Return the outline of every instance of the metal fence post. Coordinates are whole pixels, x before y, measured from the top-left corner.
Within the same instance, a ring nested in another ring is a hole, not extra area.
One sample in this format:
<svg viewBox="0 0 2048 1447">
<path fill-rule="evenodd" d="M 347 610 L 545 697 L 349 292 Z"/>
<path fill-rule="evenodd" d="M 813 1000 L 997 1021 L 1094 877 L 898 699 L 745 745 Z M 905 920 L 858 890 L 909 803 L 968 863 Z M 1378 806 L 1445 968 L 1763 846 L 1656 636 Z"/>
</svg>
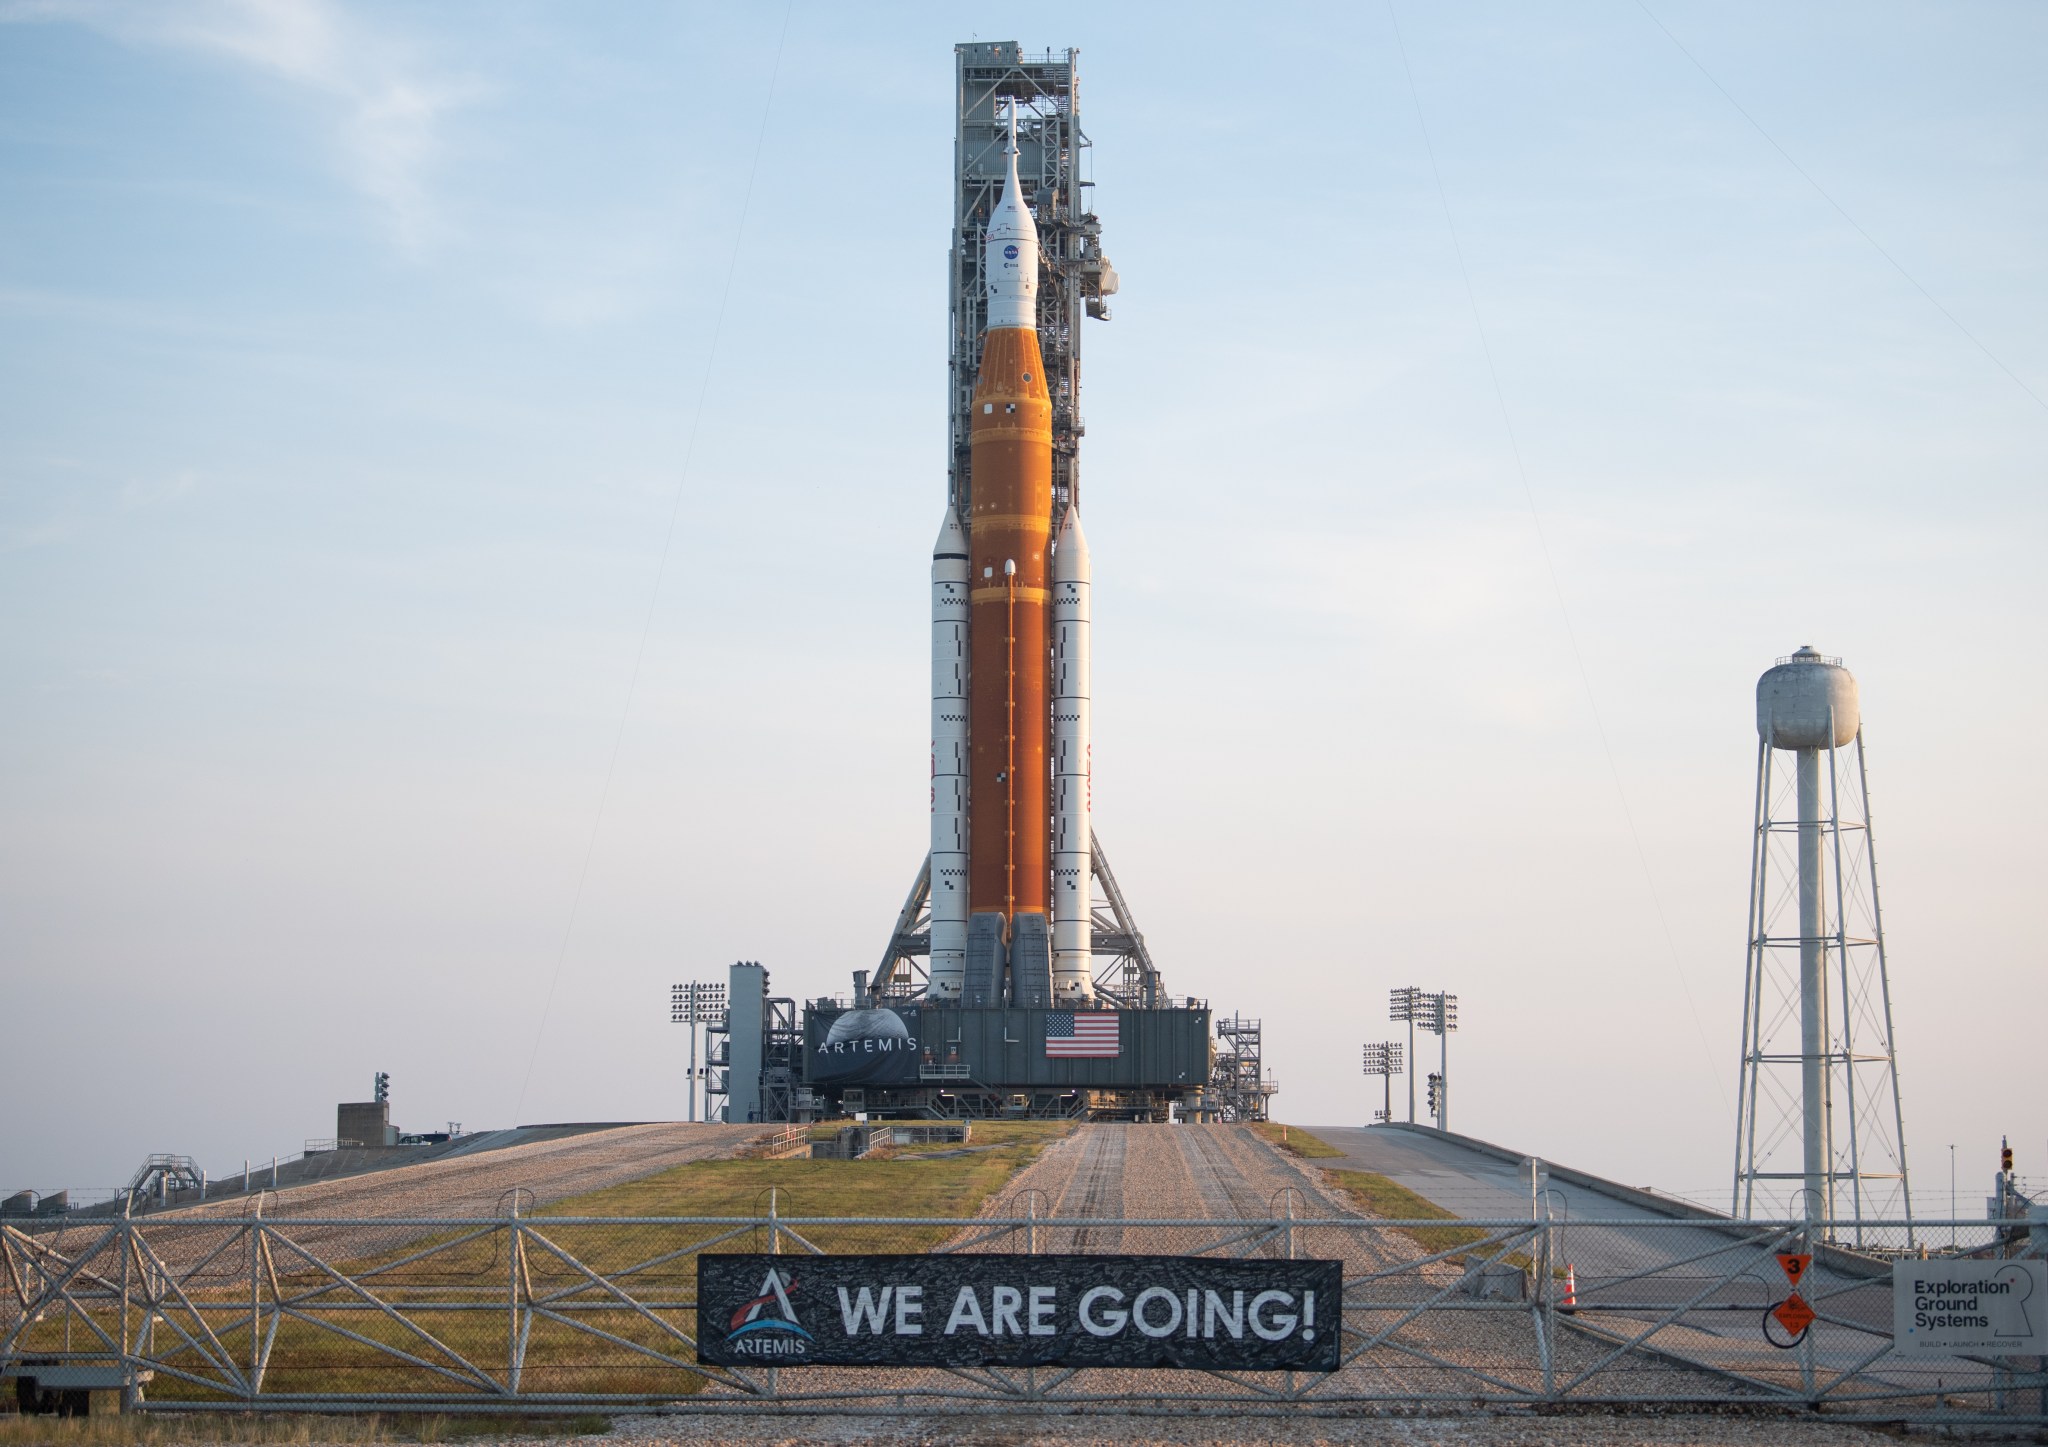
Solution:
<svg viewBox="0 0 2048 1447">
<path fill-rule="evenodd" d="M 1810 1406 L 1818 1406 L 1815 1394 L 1815 1360 L 1812 1327 L 1811 1323 L 1800 1342 L 1799 1352 L 1802 1390 Z M 1814 1253 L 1815 1219 L 1819 1212 L 1807 1210 L 1801 1229 L 1801 1251 L 1810 1257 Z"/>
<path fill-rule="evenodd" d="M 1026 1198 L 1026 1244 L 1027 1254 L 1035 1255 L 1037 1247 L 1036 1224 L 1036 1194 L 1028 1194 Z M 1035 1365 L 1025 1367 L 1025 1395 L 1028 1400 L 1037 1401 L 1039 1396 Z"/>
<path fill-rule="evenodd" d="M 1532 1228 L 1535 1238 L 1535 1296 L 1534 1313 L 1545 1401 L 1554 1400 L 1556 1395 L 1555 1367 L 1553 1346 L 1556 1329 L 1555 1296 L 1552 1279 L 1554 1269 L 1553 1230 L 1548 1202 L 1539 1202 L 1540 1214 L 1532 1212 Z"/>
<path fill-rule="evenodd" d="M 771 1184 L 768 1211 L 768 1255 L 779 1256 L 779 1237 L 778 1188 Z M 779 1369 L 771 1364 L 766 1371 L 766 1383 L 770 1397 L 779 1396 Z M 770 1270 L 779 1270 L 778 1266 Z"/>
<path fill-rule="evenodd" d="M 120 1331 L 123 1366 L 132 1370 L 136 1367 L 135 1343 L 131 1335 L 131 1264 L 134 1254 L 131 1236 L 133 1227 L 132 1216 L 133 1197 L 132 1192 L 123 1199 L 123 1219 L 120 1234 L 120 1248 L 122 1253 L 120 1277 L 121 1306 Z"/>
<path fill-rule="evenodd" d="M 520 1271 L 519 1255 L 522 1245 L 519 1221 L 519 1195 L 516 1189 L 512 1192 L 509 1215 L 506 1224 L 508 1238 L 507 1253 L 507 1388 L 514 1396 L 519 1392 L 522 1362 L 519 1349 L 518 1306 Z"/>
<path fill-rule="evenodd" d="M 249 1236 L 249 1256 L 250 1350 L 246 1396 L 253 1403 L 259 1388 L 259 1375 L 261 1347 L 260 1314 L 260 1278 L 261 1224 L 259 1218 L 249 1222 L 246 1228 Z"/>
</svg>

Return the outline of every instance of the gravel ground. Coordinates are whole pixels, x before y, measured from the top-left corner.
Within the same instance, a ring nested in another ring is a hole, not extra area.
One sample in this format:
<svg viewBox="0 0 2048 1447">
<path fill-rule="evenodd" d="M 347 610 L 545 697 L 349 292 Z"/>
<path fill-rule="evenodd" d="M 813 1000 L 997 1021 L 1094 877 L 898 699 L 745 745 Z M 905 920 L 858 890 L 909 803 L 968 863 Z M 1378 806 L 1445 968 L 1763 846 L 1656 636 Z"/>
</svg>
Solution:
<svg viewBox="0 0 2048 1447">
<path fill-rule="evenodd" d="M 1295 1255 L 1343 1260 L 1349 1297 L 1414 1304 L 1443 1291 L 1444 1304 L 1394 1327 L 1406 1308 L 1350 1321 L 1377 1329 L 1395 1327 L 1386 1342 L 1350 1362 L 1326 1384 L 1334 1396 L 1470 1398 L 1509 1390 L 1540 1391 L 1543 1384 L 1537 1326 L 1520 1305 L 1485 1308 L 1456 1290 L 1464 1269 L 1452 1263 L 1415 1264 L 1430 1253 L 1405 1234 L 1372 1229 L 1348 1198 L 1326 1188 L 1320 1170 L 1276 1149 L 1245 1127 L 1091 1124 L 1053 1144 L 983 1211 L 983 1216 L 1047 1218 L 1035 1231 L 1038 1252 L 1185 1254 L 1213 1249 L 1238 1229 L 1231 1223 L 1282 1216 L 1358 1220 L 1360 1227 L 1296 1229 Z M 1740 1397 L 1742 1389 L 1716 1377 L 1624 1353 L 1592 1380 L 1586 1392 L 1616 1396 Z M 882 1371 L 813 1367 L 785 1375 L 781 1388 L 827 1402 L 918 1389 L 970 1390 L 968 1382 L 926 1370 Z M 1236 1394 L 1228 1383 L 1197 1372 L 1089 1370 L 1066 1381 L 1066 1392 L 1189 1399 Z M 1611 1348 L 1566 1333 L 1553 1345 L 1554 1371 L 1560 1384 L 1609 1357 Z M 968 1251 L 1017 1252 L 1027 1248 L 1021 1230 L 993 1236 L 971 1228 L 961 1239 Z M 1228 1254 L 1285 1255 L 1287 1245 L 1275 1234 L 1258 1243 L 1249 1234 L 1222 1248 Z M 1080 1224 L 1118 1217 L 1227 1224 L 1127 1227 Z M 1189 1402 L 1190 1415 L 1218 1409 Z"/>
<path fill-rule="evenodd" d="M 521 1210 L 651 1175 L 681 1164 L 723 1156 L 766 1133 L 761 1126 L 661 1123 L 627 1126 L 399 1167 L 384 1171 L 284 1188 L 265 1197 L 265 1216 L 491 1216 L 507 1211 L 514 1188 L 531 1193 L 521 1198 Z M 250 1209 L 246 1198 L 231 1198 L 218 1204 L 153 1215 L 151 1220 L 222 1215 L 241 1217 Z"/>
<path fill-rule="evenodd" d="M 1200 1417 L 1089 1417 L 999 1416 L 972 1419 L 842 1416 L 819 1420 L 702 1418 L 683 1415 L 623 1420 L 606 1437 L 568 1439 L 628 1447 L 644 1444 L 971 1444 L 975 1447 L 1009 1447 L 1013 1444 L 1115 1444 L 1119 1447 L 1220 1447 L 1224 1444 L 1441 1444 L 1477 1447 L 1720 1447 L 1891 1447 L 1898 1439 L 1851 1426 L 1781 1417 L 1680 1415 L 1501 1417 L 1370 1417 L 1299 1420 L 1205 1414 Z M 559 1437 L 545 1447 L 566 1447 Z"/>
<path fill-rule="evenodd" d="M 1020 1215 L 1027 1200 L 1055 1218 L 1114 1203 L 1134 1218 L 1227 1220 L 1281 1216 L 1366 1219 L 1346 1195 L 1327 1188 L 1320 1169 L 1280 1150 L 1244 1126 L 1092 1125 L 1061 1142 L 1019 1176 L 1007 1198 L 989 1214 Z M 1330 1385 L 1338 1393 L 1461 1395 L 1478 1387 L 1471 1371 L 1528 1391 L 1542 1388 L 1536 1327 L 1525 1310 L 1516 1310 L 1434 1310 L 1397 1328 L 1392 1343 L 1351 1362 Z M 1464 1268 L 1449 1262 L 1413 1265 L 1431 1253 L 1403 1233 L 1365 1229 L 1302 1228 L 1296 1232 L 1296 1255 L 1343 1259 L 1347 1282 L 1394 1272 L 1361 1293 L 1371 1299 L 1411 1303 L 1456 1285 Z M 1613 1395 L 1693 1394 L 1726 1398 L 1742 1391 L 1723 1380 L 1636 1356 L 1624 1356 L 1605 1369 L 1590 1390 Z M 1146 1228 L 1074 1230 L 1055 1227 L 1040 1230 L 1039 1249 L 1168 1253 L 1203 1248 L 1216 1240 L 1213 1230 Z M 1205 1390 L 1199 1376 L 1088 1373 L 1083 1379 L 1097 1390 Z M 1610 1348 L 1564 1333 L 1553 1347 L 1554 1372 L 1561 1383 L 1601 1361 Z M 1396 1313 L 1362 1319 L 1376 1330 L 1393 1324 Z M 1454 1290 L 1444 1303 L 1454 1308 L 1477 1304 Z M 1274 1239 L 1256 1254 L 1283 1254 L 1285 1246 Z M 1017 1245 L 998 1242 L 981 1249 L 1015 1250 Z M 1353 1285 L 1346 1298 L 1360 1300 L 1361 1288 Z"/>
</svg>

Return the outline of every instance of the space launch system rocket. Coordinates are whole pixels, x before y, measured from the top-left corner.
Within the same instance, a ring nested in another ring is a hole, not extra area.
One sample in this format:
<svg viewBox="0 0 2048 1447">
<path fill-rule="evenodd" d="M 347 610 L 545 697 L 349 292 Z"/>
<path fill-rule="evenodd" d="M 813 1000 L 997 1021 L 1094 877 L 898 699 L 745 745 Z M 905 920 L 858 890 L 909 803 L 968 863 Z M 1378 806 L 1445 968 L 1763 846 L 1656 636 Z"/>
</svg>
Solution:
<svg viewBox="0 0 2048 1447">
<path fill-rule="evenodd" d="M 957 44 L 952 204 L 947 257 L 946 500 L 930 559 L 930 850 L 900 905 L 876 970 L 854 970 L 851 1002 L 819 996 L 802 1005 L 802 1093 L 780 1073 L 782 1024 L 763 1023 L 759 1114 L 865 1112 L 869 1118 L 1263 1119 L 1273 1084 L 1260 1065 L 1257 1022 L 1235 1021 L 1219 1032 L 1206 1002 L 1171 997 L 1092 828 L 1091 555 L 1079 512 L 1083 319 L 1107 320 L 1117 284 L 1085 173 L 1090 143 L 1080 124 L 1077 50 L 1030 55 L 1014 40 Z"/>
<path fill-rule="evenodd" d="M 983 238 L 987 325 L 971 407 L 971 495 L 965 519 L 948 508 L 931 561 L 933 630 L 930 998 L 978 1006 L 1079 1004 L 1092 999 L 1089 693 L 1090 566 L 1077 508 L 1053 517 L 1052 411 L 1037 333 L 1039 262 L 1038 230 L 1019 188 L 1014 111 L 1006 148 L 1006 178 Z"/>
</svg>

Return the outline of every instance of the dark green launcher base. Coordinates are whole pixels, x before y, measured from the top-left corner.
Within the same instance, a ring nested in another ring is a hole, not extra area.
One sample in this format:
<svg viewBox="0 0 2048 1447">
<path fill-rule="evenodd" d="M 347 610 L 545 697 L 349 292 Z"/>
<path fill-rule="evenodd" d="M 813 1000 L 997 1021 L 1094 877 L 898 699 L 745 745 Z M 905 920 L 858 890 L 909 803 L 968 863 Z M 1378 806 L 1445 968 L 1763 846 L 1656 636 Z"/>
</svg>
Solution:
<svg viewBox="0 0 2048 1447">
<path fill-rule="evenodd" d="M 1207 1007 L 1068 1011 L 1026 1007 L 962 1007 L 923 1001 L 891 1001 L 864 1009 L 822 999 L 804 1006 L 804 1083 L 823 1115 L 864 1112 L 871 1118 L 1064 1118 L 1147 1121 L 1200 1118 L 1213 1065 L 1211 1015 Z"/>
</svg>

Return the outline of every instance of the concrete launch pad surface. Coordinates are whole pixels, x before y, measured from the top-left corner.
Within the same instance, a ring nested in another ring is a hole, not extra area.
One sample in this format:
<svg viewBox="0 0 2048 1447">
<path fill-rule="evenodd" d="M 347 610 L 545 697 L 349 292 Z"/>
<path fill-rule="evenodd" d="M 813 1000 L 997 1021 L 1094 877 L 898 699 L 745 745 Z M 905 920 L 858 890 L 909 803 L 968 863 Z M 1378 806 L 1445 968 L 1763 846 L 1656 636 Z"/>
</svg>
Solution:
<svg viewBox="0 0 2048 1447">
<path fill-rule="evenodd" d="M 757 1125 L 658 1123 L 601 1127 L 532 1127 L 480 1134 L 431 1149 L 433 1158 L 378 1169 L 374 1161 L 346 1176 L 285 1184 L 264 1198 L 266 1216 L 392 1217 L 501 1215 L 510 1208 L 513 1190 L 524 1191 L 518 1203 L 523 1212 L 568 1197 L 638 1179 L 682 1164 L 724 1156 L 776 1128 Z M 160 1214 L 240 1216 L 250 1210 L 249 1198 L 233 1193 L 217 1200 Z M 331 1154 L 358 1157 L 399 1154 L 394 1152 L 351 1151 Z"/>
<path fill-rule="evenodd" d="M 1366 1171 L 1382 1175 L 1447 1210 L 1471 1218 L 1528 1217 L 1532 1195 L 1525 1167 L 1506 1150 L 1479 1148 L 1454 1135 L 1396 1125 L 1368 1127 L 1310 1126 L 1312 1133 L 1345 1155 L 1323 1163 L 1334 1168 Z M 1647 1192 L 1620 1186 L 1608 1188 L 1574 1171 L 1569 1179 L 1549 1174 L 1546 1183 L 1552 1203 L 1569 1216 L 1607 1220 L 1708 1216 L 1712 1214 L 1677 1198 L 1646 1203 Z"/>
<path fill-rule="evenodd" d="M 991 1203 L 991 1212 L 1021 1214 L 1026 1192 L 1040 1192 L 1035 1210 L 1048 1218 L 1252 1218 L 1287 1214 L 1289 1189 L 1295 1216 L 1330 1218 L 1362 1214 L 1348 1194 L 1327 1183 L 1322 1167 L 1382 1174 L 1464 1219 L 1529 1220 L 1533 1210 L 1525 1164 L 1512 1153 L 1484 1142 L 1408 1128 L 1317 1128 L 1315 1134 L 1344 1153 L 1340 1158 L 1300 1161 L 1241 1126 L 1088 1125 L 1050 1149 Z M 1627 1282 L 1628 1314 L 1593 1318 L 1558 1342 L 1560 1368 L 1598 1348 L 1599 1337 L 1643 1331 L 1666 1308 L 1676 1308 L 1744 1251 L 1756 1252 L 1753 1229 L 1692 1205 L 1554 1166 L 1545 1167 L 1546 1202 L 1559 1226 L 1555 1247 L 1576 1270 L 1580 1293 L 1594 1298 L 1606 1282 Z M 1663 1333 L 1657 1358 L 1676 1379 L 1689 1375 L 1688 1365 L 1773 1382 L 1787 1369 L 1787 1359 L 1761 1339 L 1755 1317 L 1786 1291 L 1776 1274 L 1759 1268 L 1726 1290 L 1755 1297 L 1756 1312 L 1732 1311 L 1703 1328 Z M 1811 1267 L 1806 1289 L 1830 1295 L 1833 1310 L 1849 1315 L 1889 1307 L 1889 1296 L 1833 1296 L 1860 1281 L 1890 1278 L 1887 1263 L 1828 1251 Z M 1343 1251 L 1350 1269 L 1382 1272 L 1424 1253 L 1402 1232 L 1320 1243 Z M 1430 1328 L 1445 1359 L 1483 1356 L 1504 1346 L 1508 1323 L 1467 1318 Z M 1066 1232 L 1054 1227 L 1053 1248 L 1098 1251 L 1161 1249 L 1157 1230 L 1106 1228 Z M 1819 1354 L 1822 1365 L 1848 1369 L 1865 1345 L 1833 1347 Z M 1633 1374 L 1639 1386 L 1661 1370 L 1648 1358 Z"/>
<path fill-rule="evenodd" d="M 1756 1228 L 1692 1204 L 1545 1163 L 1545 1196 L 1558 1231 L 1557 1248 L 1575 1269 L 1583 1299 L 1597 1302 L 1603 1281 L 1627 1279 L 1630 1301 L 1673 1308 L 1728 1261 L 1731 1245 L 1754 1237 Z M 1526 1165 L 1504 1148 L 1426 1129 L 1381 1127 L 1313 1127 L 1314 1134 L 1345 1154 L 1322 1165 L 1381 1174 L 1432 1202 L 1465 1218 L 1529 1219 L 1533 1208 Z M 1865 1321 L 1875 1332 L 1890 1330 L 1890 1263 L 1845 1251 L 1823 1250 L 1802 1282 L 1802 1291 L 1844 1319 Z M 1682 1333 L 1670 1330 L 1659 1339 L 1663 1349 L 1718 1370 L 1775 1381 L 1788 1370 L 1788 1358 L 1763 1342 L 1753 1316 L 1737 1312 Z M 1752 1298 L 1758 1315 L 1789 1290 L 1778 1273 L 1762 1268 L 1746 1273 L 1738 1289 Z M 1869 1348 L 1869 1340 L 1818 1352 L 1823 1367 L 1846 1370 Z M 1958 1363 L 1947 1369 L 1950 1385 L 1967 1388 L 1985 1377 L 1980 1366 Z M 1605 1319 L 1612 1330 L 1639 1330 L 1655 1313 Z M 1686 1223 L 1636 1231 L 1625 1223 L 1651 1220 Z M 1847 1294 L 1850 1287 L 1881 1282 L 1883 1291 Z M 1872 1378 L 1886 1379 L 1885 1363 L 1865 1368 Z"/>
</svg>

